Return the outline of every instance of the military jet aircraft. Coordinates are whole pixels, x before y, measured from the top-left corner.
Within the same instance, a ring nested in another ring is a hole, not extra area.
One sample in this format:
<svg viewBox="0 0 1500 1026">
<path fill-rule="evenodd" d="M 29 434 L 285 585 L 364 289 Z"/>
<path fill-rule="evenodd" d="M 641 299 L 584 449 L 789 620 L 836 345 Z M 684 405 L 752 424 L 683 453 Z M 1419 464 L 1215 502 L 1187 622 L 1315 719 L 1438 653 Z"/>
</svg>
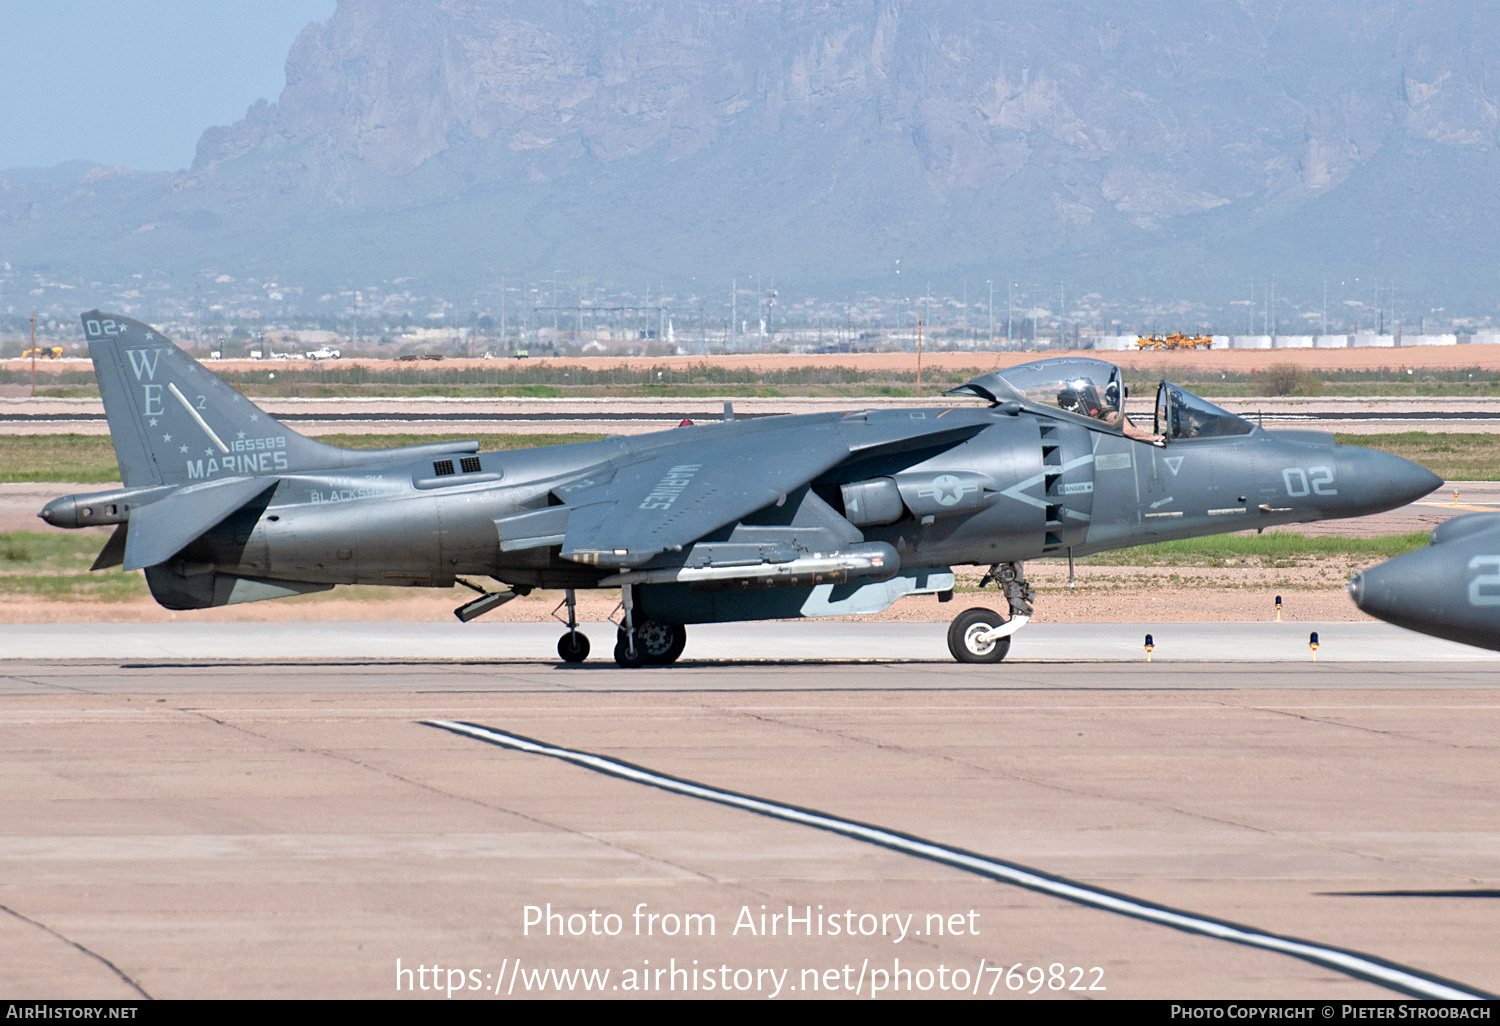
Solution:
<svg viewBox="0 0 1500 1026">
<path fill-rule="evenodd" d="M 1476 513 L 1447 520 L 1431 533 L 1430 546 L 1398 557 L 1356 575 L 1348 584 L 1350 596 L 1362 611 L 1411 630 L 1488 649 L 1500 650 L 1500 513 Z"/>
<path fill-rule="evenodd" d="M 583 661 L 590 649 L 574 615 L 576 589 L 619 588 L 622 602 L 614 655 L 620 666 L 667 665 L 682 655 L 690 624 L 878 613 L 906 595 L 953 598 L 955 565 L 988 566 L 981 586 L 998 585 L 1008 610 L 969 609 L 952 620 L 949 649 L 960 662 L 998 662 L 1034 611 L 1024 561 L 1077 556 L 1149 542 L 1383 511 L 1430 492 L 1440 480 L 1415 464 L 1381 452 L 1335 445 L 1328 434 L 1263 430 L 1165 381 L 1158 390 L 1154 442 L 1127 437 L 1119 370 L 1102 360 L 1049 359 L 986 375 L 954 390 L 954 401 L 930 408 L 731 419 L 641 436 L 499 453 L 480 453 L 476 442 L 448 442 L 377 451 L 348 451 L 301 436 L 261 410 L 145 323 L 93 310 L 82 317 L 123 480 L 122 489 L 54 499 L 39 515 L 54 526 L 118 525 L 93 567 L 143 568 L 154 598 L 169 609 L 191 610 L 363 584 L 472 588 L 481 594 L 454 612 L 466 622 L 534 589 L 563 589 L 567 621 L 557 650 L 565 662 Z"/>
</svg>

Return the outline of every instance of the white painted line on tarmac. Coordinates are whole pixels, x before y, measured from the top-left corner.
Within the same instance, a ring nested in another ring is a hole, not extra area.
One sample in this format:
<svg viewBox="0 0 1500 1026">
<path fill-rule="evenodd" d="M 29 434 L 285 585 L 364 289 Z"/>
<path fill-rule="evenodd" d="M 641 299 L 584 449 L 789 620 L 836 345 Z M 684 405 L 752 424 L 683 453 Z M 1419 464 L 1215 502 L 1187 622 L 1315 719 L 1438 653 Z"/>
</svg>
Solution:
<svg viewBox="0 0 1500 1026">
<path fill-rule="evenodd" d="M 832 832 L 1080 904 L 1208 937 L 1288 955 L 1415 997 L 1444 1000 L 1493 1000 L 1498 996 L 1375 956 L 1280 935 L 1127 896 L 1026 867 L 910 835 L 812 810 L 725 790 L 671 776 L 608 757 L 558 747 L 477 724 L 429 719 L 427 725 L 513 750 L 559 759 L 597 772 L 774 818 Z"/>
</svg>

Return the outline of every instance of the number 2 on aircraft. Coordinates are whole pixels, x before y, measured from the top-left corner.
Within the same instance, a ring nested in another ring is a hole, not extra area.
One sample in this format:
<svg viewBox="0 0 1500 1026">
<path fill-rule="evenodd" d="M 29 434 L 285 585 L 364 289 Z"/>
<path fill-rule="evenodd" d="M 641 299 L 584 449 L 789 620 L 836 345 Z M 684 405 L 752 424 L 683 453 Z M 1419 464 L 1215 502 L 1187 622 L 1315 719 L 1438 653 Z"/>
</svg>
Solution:
<svg viewBox="0 0 1500 1026">
<path fill-rule="evenodd" d="M 1333 484 L 1334 476 L 1332 469 L 1326 466 L 1311 467 L 1308 471 L 1294 467 L 1283 470 L 1283 476 L 1288 496 L 1303 497 L 1313 493 L 1326 496 L 1338 495 L 1337 490 L 1329 486 Z"/>
</svg>

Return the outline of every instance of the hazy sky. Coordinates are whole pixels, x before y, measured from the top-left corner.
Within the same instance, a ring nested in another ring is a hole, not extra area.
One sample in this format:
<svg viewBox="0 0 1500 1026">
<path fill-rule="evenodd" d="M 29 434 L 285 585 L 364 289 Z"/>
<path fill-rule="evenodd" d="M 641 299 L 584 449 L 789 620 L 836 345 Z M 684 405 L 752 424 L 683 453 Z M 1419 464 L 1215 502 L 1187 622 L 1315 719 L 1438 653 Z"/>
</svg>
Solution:
<svg viewBox="0 0 1500 1026">
<path fill-rule="evenodd" d="M 43 167 L 78 158 L 144 170 L 179 169 L 191 164 L 198 138 L 205 127 L 237 121 L 259 97 L 275 102 L 285 83 L 285 58 L 296 36 L 308 22 L 327 20 L 336 0 L 0 0 L 0 168 Z"/>
</svg>

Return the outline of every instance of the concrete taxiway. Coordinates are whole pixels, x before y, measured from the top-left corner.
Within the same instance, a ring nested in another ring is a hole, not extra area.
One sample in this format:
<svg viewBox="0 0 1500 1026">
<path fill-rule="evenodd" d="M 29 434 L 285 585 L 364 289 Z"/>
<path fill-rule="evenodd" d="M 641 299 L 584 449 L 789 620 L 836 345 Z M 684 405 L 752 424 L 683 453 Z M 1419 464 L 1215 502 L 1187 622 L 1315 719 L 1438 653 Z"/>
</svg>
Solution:
<svg viewBox="0 0 1500 1026">
<path fill-rule="evenodd" d="M 456 623 L 409 622 L 267 623 L 82 623 L 0 624 L 0 651 L 9 659 L 277 661 L 284 660 L 557 661 L 556 645 L 564 627 L 553 623 L 496 622 Z M 1252 660 L 1256 662 L 1363 662 L 1497 663 L 1500 654 L 1421 635 L 1379 622 L 1212 622 L 1194 623 L 1032 623 L 1014 636 L 1008 660 L 995 672 L 1008 673 L 1019 664 L 1038 662 L 1147 663 L 1146 634 L 1153 639 L 1152 663 Z M 946 622 L 798 622 L 768 624 L 746 623 L 691 626 L 685 660 L 744 664 L 859 661 L 954 664 L 946 646 Z M 592 642 L 591 665 L 613 665 L 614 624 L 588 623 L 579 626 Z M 1315 654 L 1309 645 L 1314 631 L 1320 642 Z"/>
<path fill-rule="evenodd" d="M 1393 997 L 1392 990 L 1318 964 L 1139 921 L 873 845 L 438 730 L 424 720 L 472 722 L 734 791 L 859 820 L 1194 913 L 1376 956 L 1490 992 L 1500 990 L 1493 898 L 1500 893 L 1500 681 L 1487 658 L 1398 660 L 1364 637 L 1362 661 L 1259 661 L 1281 626 L 1305 637 L 1307 625 L 1254 625 L 1262 640 L 1222 639 L 1235 661 L 1018 662 L 986 667 L 932 662 L 692 662 L 668 669 L 562 668 L 543 662 L 250 658 L 3 659 L 0 669 L 0 958 L 8 997 L 397 996 L 397 967 L 439 966 L 471 996 L 537 994 L 536 970 L 610 969 L 604 992 L 660 967 L 661 994 L 706 993 L 696 967 L 768 998 L 782 969 L 780 996 L 841 996 L 905 968 L 936 997 L 939 965 L 989 990 L 993 966 L 1062 966 L 1106 991 L 1040 989 L 1039 997 Z M 823 917 L 824 934 L 786 936 L 786 907 Z M 761 626 L 760 653 L 790 658 L 782 625 Z M 686 913 L 713 915 L 712 934 L 682 936 Z M 593 912 L 620 916 L 615 937 L 586 926 Z M 836 912 L 857 934 L 831 936 L 825 920 Z M 552 905 L 554 932 L 524 925 Z"/>
</svg>

